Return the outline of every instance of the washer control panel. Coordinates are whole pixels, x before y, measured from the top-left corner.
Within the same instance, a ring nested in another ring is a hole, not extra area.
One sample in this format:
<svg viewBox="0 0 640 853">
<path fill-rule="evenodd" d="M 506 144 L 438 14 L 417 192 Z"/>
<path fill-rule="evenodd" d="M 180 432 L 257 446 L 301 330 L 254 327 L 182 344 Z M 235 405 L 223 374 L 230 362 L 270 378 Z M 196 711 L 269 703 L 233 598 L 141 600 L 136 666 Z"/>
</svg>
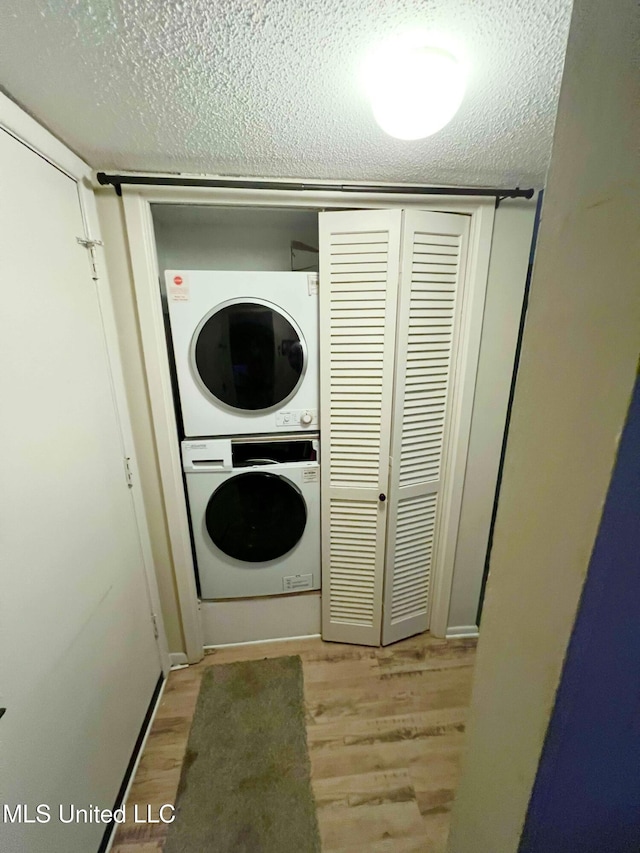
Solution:
<svg viewBox="0 0 640 853">
<path fill-rule="evenodd" d="M 281 411 L 276 414 L 276 427 L 291 427 L 298 424 L 301 428 L 317 427 L 318 421 L 318 413 L 317 409 L 300 409 L 298 410 Z"/>
</svg>

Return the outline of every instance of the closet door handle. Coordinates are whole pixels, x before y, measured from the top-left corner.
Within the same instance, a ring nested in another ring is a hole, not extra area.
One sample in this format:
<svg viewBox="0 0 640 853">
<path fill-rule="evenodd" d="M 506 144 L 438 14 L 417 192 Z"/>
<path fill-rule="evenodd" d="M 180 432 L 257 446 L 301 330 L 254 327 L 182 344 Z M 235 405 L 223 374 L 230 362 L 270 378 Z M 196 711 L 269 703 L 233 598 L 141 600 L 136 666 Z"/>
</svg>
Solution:
<svg viewBox="0 0 640 853">
<path fill-rule="evenodd" d="M 379 496 L 380 503 L 381 502 L 385 502 L 386 500 L 386 496 L 384 493 L 380 493 Z"/>
</svg>

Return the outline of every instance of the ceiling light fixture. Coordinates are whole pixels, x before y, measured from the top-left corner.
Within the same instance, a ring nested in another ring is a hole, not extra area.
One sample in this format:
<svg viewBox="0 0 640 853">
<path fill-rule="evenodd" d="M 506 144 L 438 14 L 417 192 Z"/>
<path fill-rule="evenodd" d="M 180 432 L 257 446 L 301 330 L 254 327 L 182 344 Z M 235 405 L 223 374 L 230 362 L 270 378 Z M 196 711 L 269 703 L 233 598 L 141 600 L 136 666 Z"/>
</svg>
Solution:
<svg viewBox="0 0 640 853">
<path fill-rule="evenodd" d="M 374 117 L 382 129 L 391 136 L 405 140 L 420 139 L 436 133 L 450 121 L 458 110 L 463 99 L 466 85 L 467 71 L 464 63 L 438 41 L 421 34 L 415 33 L 386 42 L 371 53 L 363 65 L 363 82 L 370 101 Z"/>
</svg>

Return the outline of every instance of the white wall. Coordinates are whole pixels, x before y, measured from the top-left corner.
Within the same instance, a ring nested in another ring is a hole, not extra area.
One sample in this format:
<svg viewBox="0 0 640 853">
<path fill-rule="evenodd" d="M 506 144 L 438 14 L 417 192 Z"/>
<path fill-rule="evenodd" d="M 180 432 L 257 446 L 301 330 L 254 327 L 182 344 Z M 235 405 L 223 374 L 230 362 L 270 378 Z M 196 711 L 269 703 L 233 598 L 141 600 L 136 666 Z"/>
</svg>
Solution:
<svg viewBox="0 0 640 853">
<path fill-rule="evenodd" d="M 228 208 L 177 205 L 154 205 L 152 209 L 161 278 L 164 287 L 164 269 L 197 269 L 285 271 L 291 270 L 290 243 L 295 240 L 318 248 L 318 212 L 302 210 Z"/>
<path fill-rule="evenodd" d="M 202 626 L 205 645 L 212 646 L 316 635 L 321 634 L 321 593 L 314 591 L 294 595 L 290 594 L 257 598 L 220 601 L 203 601 L 201 605 Z"/>
<path fill-rule="evenodd" d="M 613 5 L 594 0 L 576 0 L 568 44 L 549 179 L 544 203 L 498 511 L 468 729 L 468 753 L 454 810 L 449 845 L 449 853 L 516 853 L 545 736 L 636 373 L 640 343 L 640 206 L 638 52 L 640 8 L 635 0 L 619 0 Z"/>
</svg>

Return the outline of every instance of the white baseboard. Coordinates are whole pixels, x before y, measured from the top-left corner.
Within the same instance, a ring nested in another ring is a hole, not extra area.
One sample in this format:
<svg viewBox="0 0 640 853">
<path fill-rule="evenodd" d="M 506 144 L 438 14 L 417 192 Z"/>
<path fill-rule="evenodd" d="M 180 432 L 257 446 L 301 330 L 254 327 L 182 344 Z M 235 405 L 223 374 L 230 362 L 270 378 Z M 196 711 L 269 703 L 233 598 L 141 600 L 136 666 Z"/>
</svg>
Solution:
<svg viewBox="0 0 640 853">
<path fill-rule="evenodd" d="M 188 660 L 186 654 L 182 652 L 177 653 L 171 653 L 169 654 L 171 669 L 188 665 Z"/>
<path fill-rule="evenodd" d="M 247 646 L 258 645 L 265 645 L 270 643 L 285 642 L 293 642 L 300 640 L 317 639 L 321 637 L 321 634 L 317 633 L 318 634 L 310 634 L 291 637 L 279 637 L 266 640 L 258 640 L 236 643 L 231 643 L 212 645 L 205 645 L 204 649 L 216 649 Z"/>
<path fill-rule="evenodd" d="M 455 626 L 447 628 L 446 637 L 447 639 L 460 638 L 477 638 L 479 635 L 478 625 L 469 625 L 467 626 Z"/>
<path fill-rule="evenodd" d="M 204 646 L 233 645 L 303 637 L 316 636 L 321 633 L 321 592 L 309 592 L 299 594 L 257 598 L 237 599 L 222 601 L 201 601 L 201 615 Z"/>
</svg>

